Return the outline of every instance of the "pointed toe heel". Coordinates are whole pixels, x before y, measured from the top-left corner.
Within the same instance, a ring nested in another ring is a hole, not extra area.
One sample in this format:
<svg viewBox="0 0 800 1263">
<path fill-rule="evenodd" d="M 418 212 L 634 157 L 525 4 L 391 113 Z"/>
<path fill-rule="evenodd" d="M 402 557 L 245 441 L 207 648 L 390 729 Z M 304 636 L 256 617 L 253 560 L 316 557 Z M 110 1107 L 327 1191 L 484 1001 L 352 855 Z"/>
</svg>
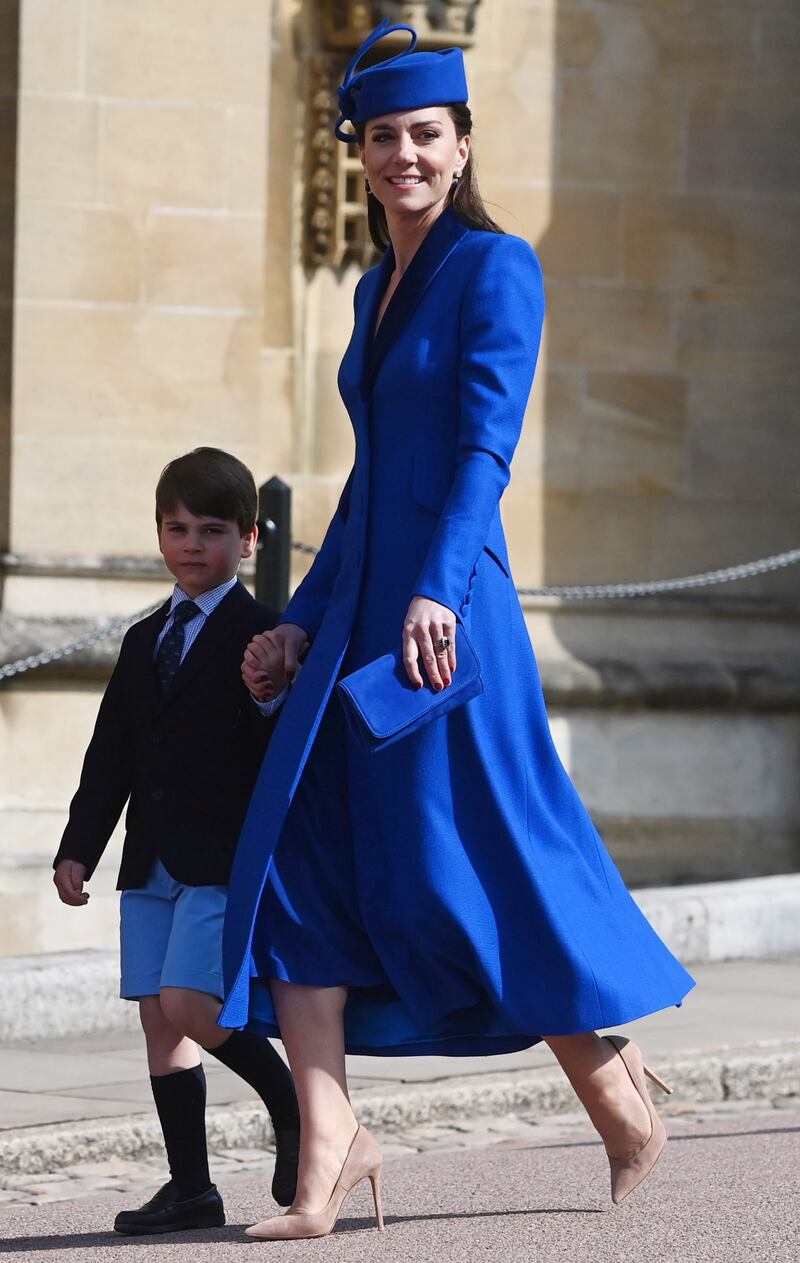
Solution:
<svg viewBox="0 0 800 1263">
<path fill-rule="evenodd" d="M 667 1137 L 664 1125 L 650 1098 L 644 1077 L 649 1078 L 669 1095 L 673 1090 L 644 1063 L 640 1049 L 625 1037 L 605 1036 L 623 1062 L 633 1085 L 646 1107 L 650 1122 L 650 1136 L 635 1153 L 621 1158 L 609 1155 L 612 1201 L 618 1206 L 651 1174 L 664 1149 Z"/>
<path fill-rule="evenodd" d="M 359 1125 L 327 1204 L 322 1210 L 316 1212 L 294 1211 L 290 1209 L 286 1214 L 268 1219 L 245 1230 L 247 1236 L 263 1240 L 286 1240 L 322 1237 L 330 1234 L 335 1226 L 348 1195 L 356 1185 L 365 1179 L 370 1179 L 378 1231 L 384 1231 L 381 1186 L 381 1155 L 379 1146 L 370 1133 Z"/>
</svg>

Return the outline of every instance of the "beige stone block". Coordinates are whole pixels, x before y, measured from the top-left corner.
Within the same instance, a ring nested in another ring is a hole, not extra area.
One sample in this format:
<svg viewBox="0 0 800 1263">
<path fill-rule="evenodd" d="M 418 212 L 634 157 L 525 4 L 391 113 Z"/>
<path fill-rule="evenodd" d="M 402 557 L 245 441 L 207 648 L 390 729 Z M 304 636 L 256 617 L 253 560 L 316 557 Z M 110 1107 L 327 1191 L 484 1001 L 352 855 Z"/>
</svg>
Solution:
<svg viewBox="0 0 800 1263">
<path fill-rule="evenodd" d="M 293 251 L 290 237 L 285 238 L 273 215 L 269 214 L 267 220 L 267 236 L 264 265 L 263 320 L 263 338 L 265 346 L 273 349 L 292 350 L 295 344 L 295 309 L 297 281 L 295 273 Z M 301 293 L 299 301 L 304 299 Z"/>
<path fill-rule="evenodd" d="M 576 189 L 545 183 L 523 182 L 519 180 L 494 178 L 485 190 L 488 209 L 503 230 L 530 240 L 539 254 L 545 277 L 584 279 L 615 279 L 621 276 L 621 198 L 615 193 L 586 188 Z"/>
<path fill-rule="evenodd" d="M 706 3 L 696 7 L 688 0 L 678 0 L 674 3 L 647 4 L 638 2 L 598 6 L 563 6 L 558 19 L 557 60 L 563 70 L 600 72 L 609 75 L 627 74 L 634 70 L 639 74 L 679 76 L 683 79 L 698 77 L 740 77 L 755 74 L 757 50 L 757 15 L 751 3 L 738 12 L 728 9 L 723 18 Z"/>
<path fill-rule="evenodd" d="M 674 578 L 699 573 L 777 553 L 791 546 L 796 537 L 797 507 L 746 500 L 714 501 L 677 496 L 658 497 L 600 490 L 580 493 L 549 491 L 545 493 L 544 546 L 546 583 L 558 584 L 585 584 Z M 786 571 L 756 579 L 751 579 L 718 591 L 736 596 L 759 594 L 792 598 L 796 590 L 796 575 Z"/>
<path fill-rule="evenodd" d="M 798 65 L 800 61 L 800 18 L 796 5 L 787 0 L 786 12 L 778 13 L 771 13 L 761 16 L 759 22 L 759 69 L 770 81 L 779 77 L 796 84 Z"/>
<path fill-rule="evenodd" d="M 733 425 L 754 423 L 761 419 L 767 422 L 785 426 L 796 420 L 800 409 L 800 370 L 793 372 L 747 377 L 735 377 L 710 374 L 694 375 L 689 378 L 688 417 L 690 424 L 711 422 L 717 424 L 727 422 Z"/>
<path fill-rule="evenodd" d="M 167 427 L 159 439 L 130 441 L 131 427 L 110 429 L 105 436 L 91 439 L 37 435 L 15 440 L 14 456 L 15 492 L 13 503 L 12 539 L 15 550 L 58 556 L 74 554 L 155 555 L 154 490 L 159 475 L 166 462 L 202 443 L 226 448 L 251 466 L 255 465 L 256 448 L 240 437 L 241 432 L 225 426 L 188 428 L 182 433 Z M 151 598 L 146 584 L 127 608 L 142 609 Z M 58 470 L 58 480 L 46 479 L 47 513 L 42 511 L 44 488 L 42 471 Z M 165 592 L 164 581 L 158 581 L 155 599 Z"/>
<path fill-rule="evenodd" d="M 226 140 L 225 146 L 226 164 L 225 206 L 234 213 L 264 212 L 267 192 L 268 153 L 265 110 L 261 108 L 231 107 L 226 112 L 225 120 Z"/>
<path fill-rule="evenodd" d="M 264 105 L 272 7 L 258 0 L 171 0 L 135 0 L 88 0 L 87 35 L 87 90 L 100 96 L 182 102 Z"/>
<path fill-rule="evenodd" d="M 321 545 L 330 522 L 336 510 L 346 477 L 346 470 L 344 475 L 335 477 L 311 477 L 303 475 L 294 475 L 291 480 L 293 495 L 293 539 L 318 547 Z M 306 573 L 313 559 L 309 556 L 294 552 L 292 559 L 292 584 L 294 588 Z"/>
<path fill-rule="evenodd" d="M 511 570 L 518 587 L 538 586 L 543 582 L 544 564 L 543 500 L 540 480 L 533 480 L 518 476 L 518 470 L 512 466 L 512 480 L 501 501 L 501 516 L 507 541 Z"/>
<path fill-rule="evenodd" d="M 711 289 L 693 292 L 679 299 L 677 332 L 678 362 L 682 368 L 696 371 L 745 376 L 754 372 L 796 372 L 797 348 L 800 341 L 800 311 L 793 296 L 774 295 L 758 290 L 727 290 Z"/>
<path fill-rule="evenodd" d="M 353 429 L 344 405 L 339 395 L 336 383 L 341 355 L 336 352 L 316 355 L 313 365 L 313 394 L 306 400 L 305 423 L 308 431 L 309 473 L 319 476 L 346 477 L 353 462 L 354 442 Z"/>
<path fill-rule="evenodd" d="M 221 209 L 224 205 L 227 177 L 225 109 L 200 106 L 129 104 L 105 102 L 103 106 L 102 183 L 104 202 L 132 213 L 162 206 L 178 208 Z"/>
<path fill-rule="evenodd" d="M 133 461 L 129 434 L 122 431 L 95 438 L 59 437 L 53 433 L 14 439 L 14 497 L 12 507 L 12 543 L 15 550 L 54 556 L 76 554 L 152 554 L 154 546 L 153 490 L 163 464 L 190 445 L 164 439 L 158 444 L 137 439 Z M 46 478 L 47 513 L 42 508 L 45 492 L 42 471 L 58 469 L 58 479 Z"/>
<path fill-rule="evenodd" d="M 608 370 L 659 371 L 672 368 L 674 359 L 674 304 L 670 295 L 647 289 L 573 283 L 568 281 L 549 281 L 547 285 L 548 303 L 547 323 L 551 366 L 581 365 Z"/>
<path fill-rule="evenodd" d="M 20 53 L 21 80 L 23 91 L 50 93 L 78 93 L 81 89 L 81 62 L 83 27 L 84 0 L 27 0 L 20 7 L 21 44 Z"/>
<path fill-rule="evenodd" d="M 599 490 L 590 492 L 547 489 L 544 494 L 542 522 L 543 544 L 543 581 L 549 585 L 613 583 L 668 576 L 676 570 L 661 575 L 652 570 L 653 510 L 654 500 L 643 493 Z"/>
<path fill-rule="evenodd" d="M 112 430 L 122 444 L 154 442 L 171 445 L 172 453 L 200 443 L 251 441 L 257 429 L 258 406 L 260 327 L 257 318 L 227 314 L 199 314 L 141 309 L 66 309 L 19 307 L 16 340 L 16 432 L 21 438 L 31 434 L 89 441 L 102 439 Z"/>
<path fill-rule="evenodd" d="M 588 190 L 565 189 L 556 185 L 552 191 L 549 226 L 539 240 L 538 248 L 545 276 L 585 279 L 613 279 L 621 276 L 621 251 L 620 247 L 621 203 L 618 194 Z"/>
<path fill-rule="evenodd" d="M 509 179 L 496 174 L 490 178 L 481 179 L 481 190 L 487 209 L 494 220 L 504 231 L 525 238 L 538 250 L 541 241 L 551 225 L 553 192 L 549 183 L 544 181 L 521 181 L 513 178 Z"/>
<path fill-rule="evenodd" d="M 704 495 L 699 498 L 669 498 L 651 503 L 651 513 L 653 529 L 651 566 L 655 577 L 699 573 L 779 553 L 795 546 L 797 535 L 797 506 L 780 500 L 754 500 L 749 497 L 711 500 Z M 776 598 L 786 597 L 795 601 L 797 590 L 797 573 L 791 569 L 737 582 L 733 586 L 716 589 L 718 593 L 738 596 L 762 594 Z"/>
<path fill-rule="evenodd" d="M 800 258 L 797 248 L 797 214 L 795 205 L 786 199 L 714 198 L 692 195 L 678 197 L 630 196 L 624 202 L 624 247 L 626 279 L 647 284 L 674 286 L 693 290 L 708 286 L 747 285 L 780 290 L 800 288 Z"/>
<path fill-rule="evenodd" d="M 766 91 L 763 84 L 711 83 L 695 88 L 689 98 L 688 187 L 694 191 L 733 190 L 796 195 L 800 189 L 800 145 L 796 142 L 800 128 L 800 105 L 794 85 L 775 80 Z"/>
<path fill-rule="evenodd" d="M 140 231 L 129 217 L 118 212 L 92 208 L 81 208 L 34 202 L 20 207 L 18 215 L 17 294 L 19 299 L 133 303 L 139 300 L 141 257 Z"/>
<path fill-rule="evenodd" d="M 215 308 L 256 309 L 260 306 L 263 286 L 263 221 L 260 216 L 202 215 L 183 215 L 179 213 L 158 213 L 148 217 L 146 233 L 147 244 L 144 283 L 146 301 L 156 305 Z"/>
<path fill-rule="evenodd" d="M 549 491 L 545 494 L 544 535 L 546 582 L 555 584 L 620 582 L 673 578 L 694 574 L 783 551 L 796 539 L 797 507 L 778 504 L 770 505 L 746 500 L 714 501 L 677 496 L 654 497 L 637 493 L 599 491 L 576 493 Z M 762 592 L 779 597 L 796 591 L 796 576 L 789 571 L 736 584 L 736 596 Z"/>
<path fill-rule="evenodd" d="M 521 181 L 544 180 L 550 177 L 553 161 L 555 120 L 553 93 L 552 25 L 553 15 L 548 6 L 521 6 L 505 5 L 497 31 L 501 42 L 494 53 L 475 52 L 469 62 L 470 104 L 474 120 L 473 140 L 478 173 L 487 186 L 496 178 L 508 179 L 511 172 Z"/>
<path fill-rule="evenodd" d="M 319 269 L 309 280 L 304 290 L 304 309 L 305 344 L 311 354 L 317 353 L 342 357 L 350 340 L 354 321 L 354 291 L 362 273 L 360 268 L 349 266 L 344 272 L 338 273 L 328 268 Z M 335 379 L 332 389 L 336 390 Z"/>
<path fill-rule="evenodd" d="M 612 76 L 583 74 L 561 76 L 559 148 L 555 168 L 556 179 L 584 183 L 598 183 L 626 188 L 677 188 L 683 185 L 685 154 L 684 104 L 686 87 L 678 78 L 662 78 L 621 72 Z"/>
<path fill-rule="evenodd" d="M 101 696 L 101 688 L 96 684 L 74 684 L 56 689 L 52 684 L 35 685 L 32 681 L 28 686 L 2 690 L 0 698 L 0 798 L 5 808 L 51 809 L 64 811 L 59 833 L 52 838 L 52 854 L 57 848 L 60 833 L 66 822 L 66 809 L 78 783 L 84 752 L 92 733 Z"/>
<path fill-rule="evenodd" d="M 99 128 L 99 109 L 97 103 L 89 100 L 47 97 L 23 96 L 20 101 L 18 179 L 20 201 L 37 200 L 62 203 L 74 202 L 91 203 L 97 201 L 98 184 Z"/>
<path fill-rule="evenodd" d="M 4 595 L 4 612 L 21 617 L 117 618 L 143 616 L 142 611 L 164 599 L 171 583 L 165 568 L 160 577 L 153 580 L 110 578 L 79 578 L 70 573 L 45 575 L 18 574 L 7 577 Z M 160 470 L 135 467 L 131 472 L 131 481 L 138 489 L 139 501 L 134 525 L 138 531 L 138 555 L 157 558 L 157 542 L 154 509 L 155 480 Z M 103 555 L 104 541 L 90 537 L 88 531 L 78 554 L 85 556 Z M 147 479 L 152 472 L 152 487 Z"/>
<path fill-rule="evenodd" d="M 295 400 L 297 365 L 295 352 L 264 348 L 260 358 L 260 424 L 258 444 L 258 465 L 262 481 L 278 470 L 284 471 L 284 475 L 292 474 L 298 469 L 299 455 L 298 435 L 295 424 Z"/>
<path fill-rule="evenodd" d="M 686 404 L 686 384 L 681 378 L 648 374 L 592 373 L 588 373 L 585 396 L 578 407 L 562 408 L 549 416 L 544 439 L 544 476 L 546 488 L 590 492 L 598 489 L 631 491 L 648 496 L 658 496 L 681 491 L 684 477 L 684 439 Z"/>
<path fill-rule="evenodd" d="M 800 485 L 797 474 L 800 467 L 800 427 L 796 420 L 776 421 L 758 410 L 747 422 L 732 423 L 728 419 L 699 421 L 690 428 L 686 456 L 688 493 L 699 499 L 734 499 L 756 501 L 784 501 L 796 506 L 800 504 Z"/>
</svg>

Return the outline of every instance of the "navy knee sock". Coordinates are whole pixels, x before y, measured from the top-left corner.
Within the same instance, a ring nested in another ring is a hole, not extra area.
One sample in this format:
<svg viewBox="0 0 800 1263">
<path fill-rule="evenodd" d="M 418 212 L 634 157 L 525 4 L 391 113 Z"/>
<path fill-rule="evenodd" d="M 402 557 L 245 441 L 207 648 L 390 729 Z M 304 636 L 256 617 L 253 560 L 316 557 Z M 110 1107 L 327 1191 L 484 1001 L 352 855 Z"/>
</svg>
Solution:
<svg viewBox="0 0 800 1263">
<path fill-rule="evenodd" d="M 271 1116 L 274 1128 L 278 1131 L 298 1127 L 299 1115 L 293 1080 L 288 1068 L 280 1056 L 268 1041 L 246 1030 L 236 1030 L 220 1046 L 206 1050 L 250 1085 L 260 1096 Z"/>
<path fill-rule="evenodd" d="M 171 1177 L 176 1187 L 176 1196 L 181 1200 L 198 1196 L 212 1187 L 208 1165 L 205 1123 L 206 1081 L 202 1064 L 194 1067 L 159 1076 L 151 1076 L 151 1086 L 164 1137 Z"/>
</svg>

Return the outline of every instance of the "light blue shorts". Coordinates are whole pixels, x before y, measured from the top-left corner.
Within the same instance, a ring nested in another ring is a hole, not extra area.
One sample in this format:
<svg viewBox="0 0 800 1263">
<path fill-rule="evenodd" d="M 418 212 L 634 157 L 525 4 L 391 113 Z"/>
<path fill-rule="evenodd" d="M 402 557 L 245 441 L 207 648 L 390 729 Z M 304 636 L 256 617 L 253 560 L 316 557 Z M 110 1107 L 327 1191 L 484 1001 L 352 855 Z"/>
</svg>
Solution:
<svg viewBox="0 0 800 1263">
<path fill-rule="evenodd" d="M 223 998 L 222 959 L 222 933 L 227 894 L 227 886 L 188 886 L 173 879 L 160 861 L 155 860 L 145 887 L 122 891 L 120 909 L 121 998 L 133 1000 L 143 996 L 158 995 L 162 986 L 178 987 L 200 991 Z"/>
</svg>

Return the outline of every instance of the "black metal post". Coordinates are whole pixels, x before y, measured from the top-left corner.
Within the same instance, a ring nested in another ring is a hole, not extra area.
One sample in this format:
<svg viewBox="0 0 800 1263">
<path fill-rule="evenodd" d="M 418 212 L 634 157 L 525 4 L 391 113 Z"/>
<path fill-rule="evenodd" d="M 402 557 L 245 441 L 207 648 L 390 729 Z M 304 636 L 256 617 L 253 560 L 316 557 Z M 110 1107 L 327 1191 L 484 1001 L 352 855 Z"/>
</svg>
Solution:
<svg viewBox="0 0 800 1263">
<path fill-rule="evenodd" d="M 255 594 L 257 599 L 277 611 L 282 612 L 288 603 L 289 595 L 291 544 L 291 488 L 275 475 L 259 488 L 259 539 L 256 555 Z"/>
</svg>

